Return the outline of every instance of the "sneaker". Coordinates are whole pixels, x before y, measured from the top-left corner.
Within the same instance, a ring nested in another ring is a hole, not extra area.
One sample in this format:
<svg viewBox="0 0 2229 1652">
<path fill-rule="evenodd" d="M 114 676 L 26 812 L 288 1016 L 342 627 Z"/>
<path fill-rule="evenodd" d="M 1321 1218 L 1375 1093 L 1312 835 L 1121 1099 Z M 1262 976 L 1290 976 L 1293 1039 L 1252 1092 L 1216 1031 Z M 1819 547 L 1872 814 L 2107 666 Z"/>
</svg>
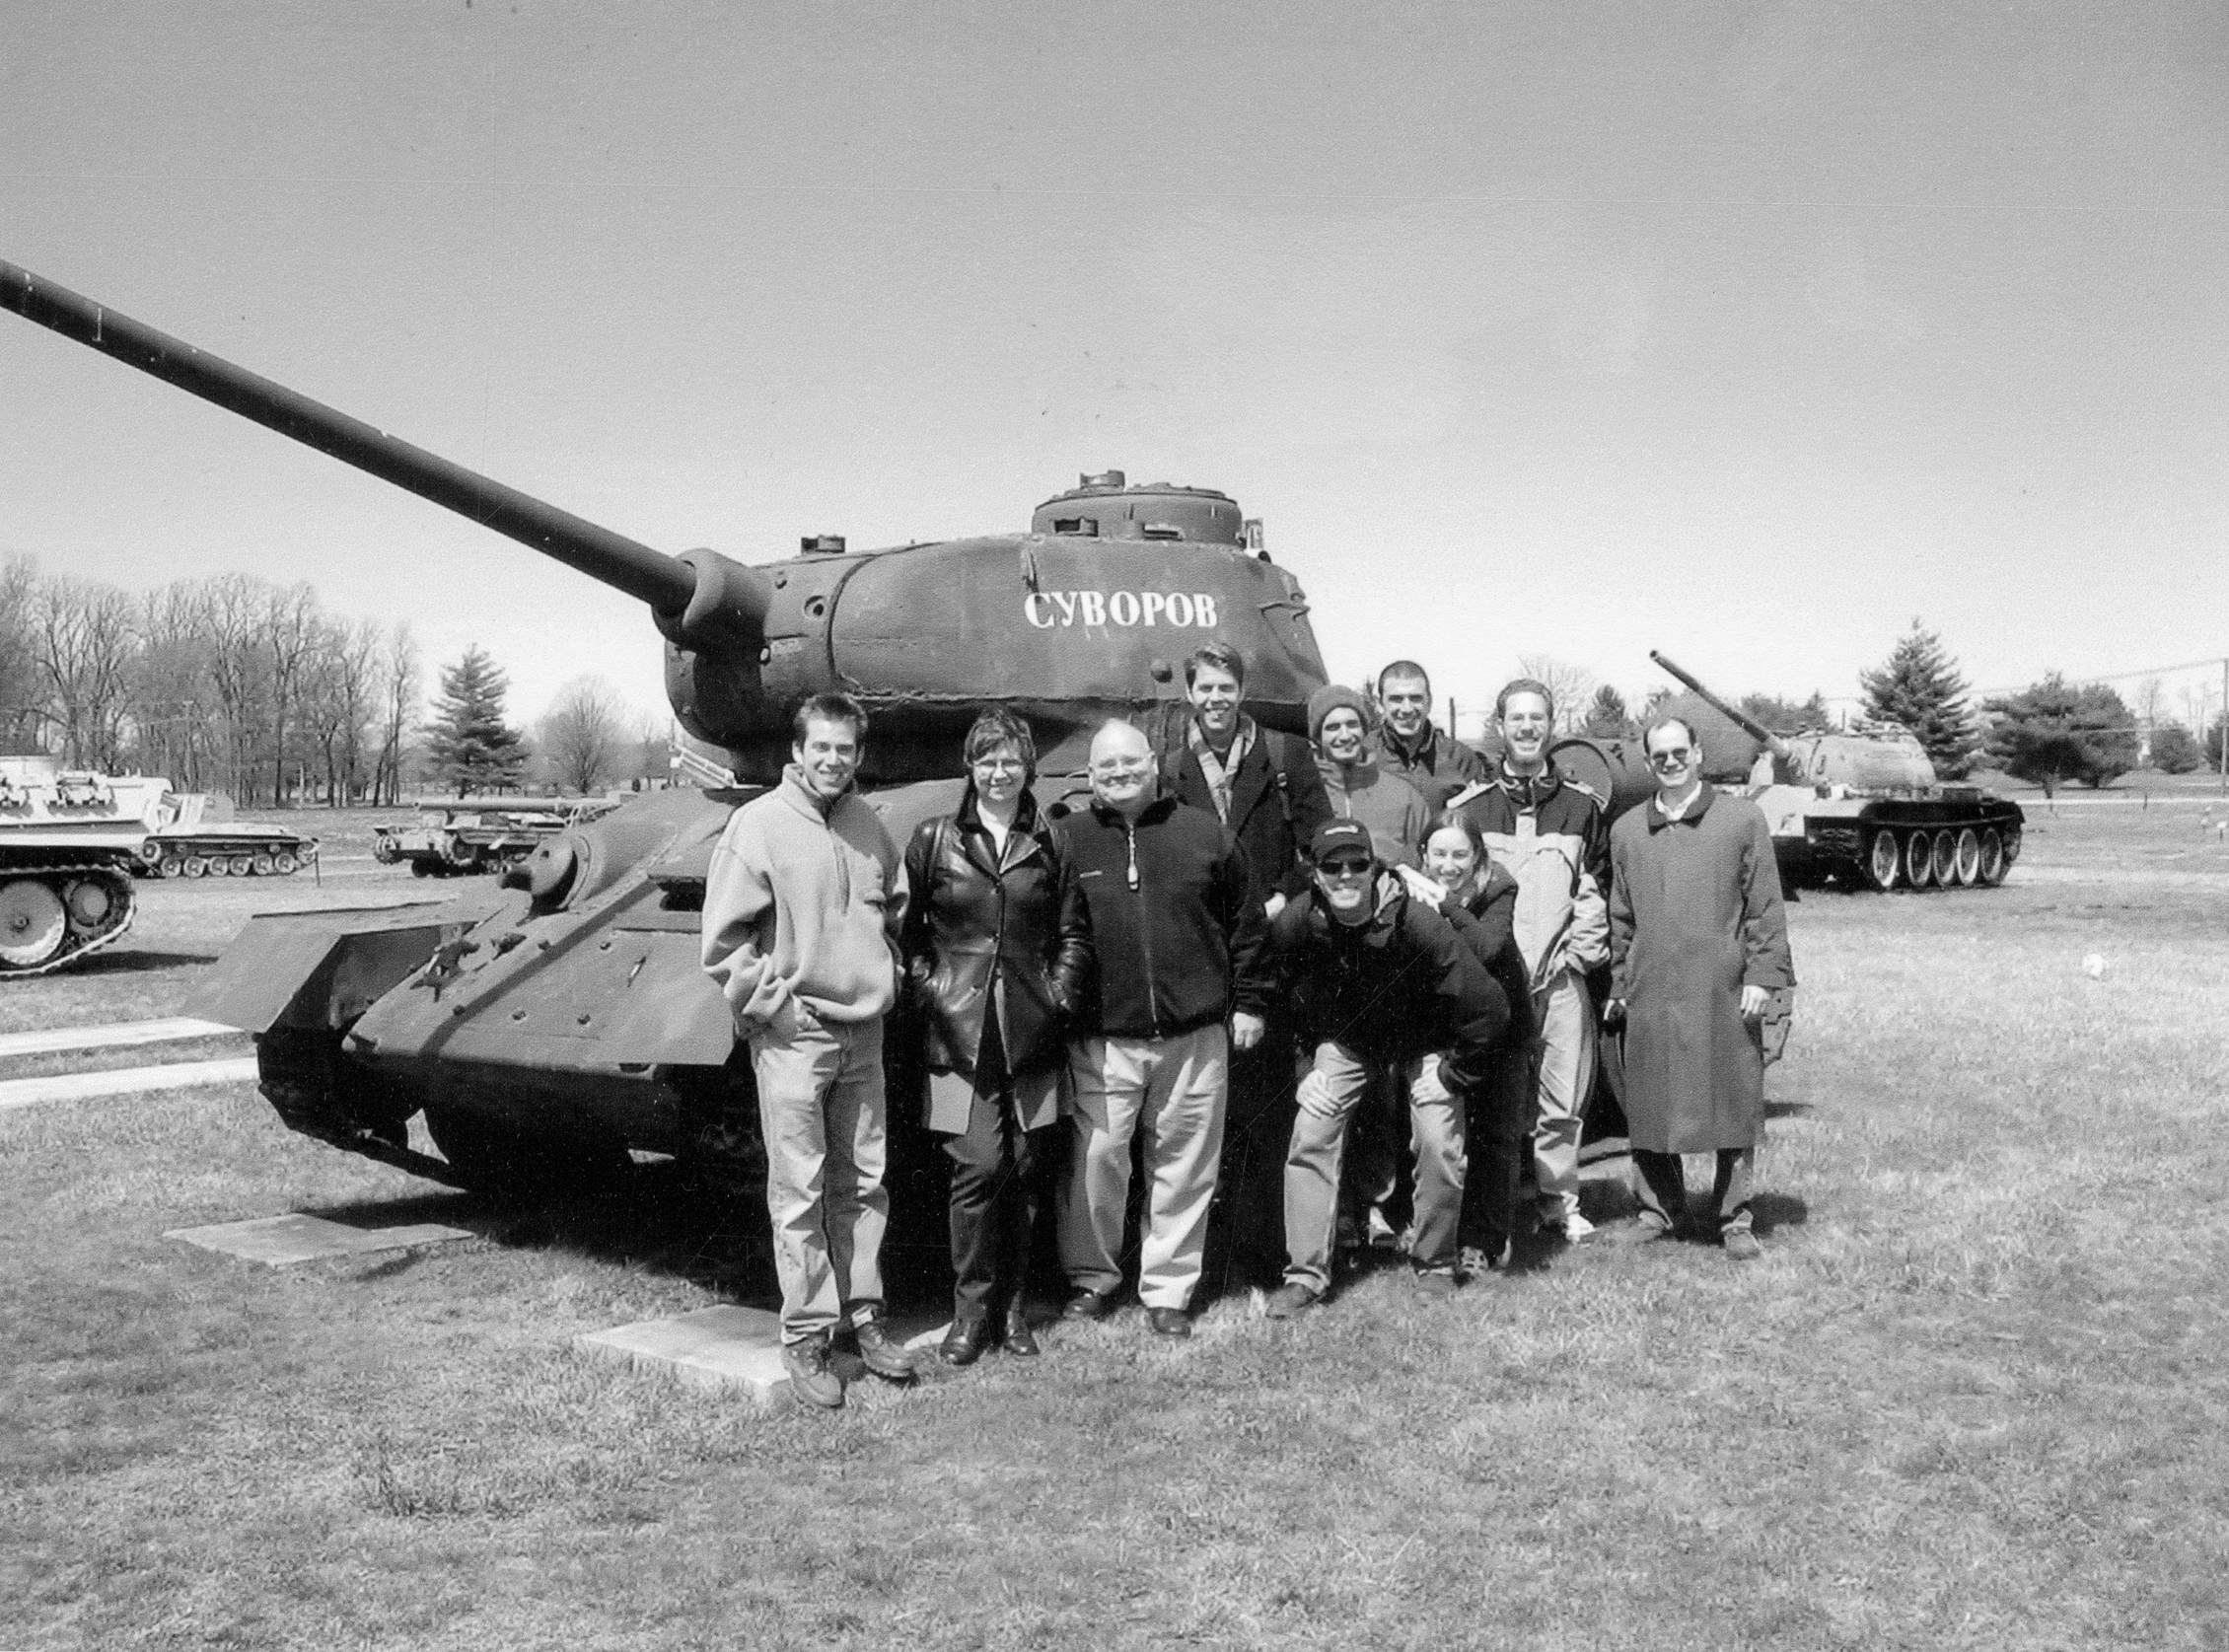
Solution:
<svg viewBox="0 0 2229 1652">
<path fill-rule="evenodd" d="M 872 1374 L 886 1381 L 902 1384 L 912 1382 L 917 1372 L 910 1352 L 890 1338 L 883 1319 L 876 1317 L 861 1322 L 853 1328 L 853 1337 L 861 1360 Z"/>
<path fill-rule="evenodd" d="M 1638 1217 L 1606 1230 L 1607 1236 L 1614 1244 L 1621 1248 L 1641 1246 L 1670 1239 L 1673 1231 L 1665 1226 Z"/>
<path fill-rule="evenodd" d="M 1574 1245 L 1584 1243 L 1597 1232 L 1596 1225 L 1574 1208 L 1566 1217 L 1562 1225 L 1562 1230 L 1565 1241 Z"/>
<path fill-rule="evenodd" d="M 1450 1269 L 1417 1270 L 1414 1276 L 1414 1286 L 1418 1295 L 1430 1299 L 1452 1298 L 1457 1293 L 1458 1283 L 1454 1270 Z"/>
<path fill-rule="evenodd" d="M 1721 1235 L 1721 1245 L 1729 1260 L 1744 1261 L 1759 1259 L 1762 1254 L 1762 1244 L 1748 1227 L 1725 1229 Z"/>
<path fill-rule="evenodd" d="M 1479 1278 L 1492 1273 L 1506 1270 L 1513 1257 L 1513 1242 L 1505 1238 L 1490 1246 L 1466 1245 L 1459 1249 L 1456 1271 L 1467 1277 Z"/>
<path fill-rule="evenodd" d="M 783 1343 L 780 1358 L 794 1399 L 799 1404 L 838 1409 L 844 1404 L 845 1393 L 842 1380 L 830 1366 L 828 1342 L 825 1336 L 810 1336 L 798 1341 Z"/>
<path fill-rule="evenodd" d="M 1322 1300 L 1322 1294 L 1307 1285 L 1297 1282 L 1287 1282 L 1269 1295 L 1264 1306 L 1264 1317 L 1273 1320 L 1287 1320 L 1297 1318 L 1318 1306 Z"/>
<path fill-rule="evenodd" d="M 1372 1251 L 1393 1251 L 1404 1249 L 1402 1237 L 1393 1227 L 1380 1206 L 1371 1206 L 1366 1215 L 1365 1243 Z"/>
</svg>

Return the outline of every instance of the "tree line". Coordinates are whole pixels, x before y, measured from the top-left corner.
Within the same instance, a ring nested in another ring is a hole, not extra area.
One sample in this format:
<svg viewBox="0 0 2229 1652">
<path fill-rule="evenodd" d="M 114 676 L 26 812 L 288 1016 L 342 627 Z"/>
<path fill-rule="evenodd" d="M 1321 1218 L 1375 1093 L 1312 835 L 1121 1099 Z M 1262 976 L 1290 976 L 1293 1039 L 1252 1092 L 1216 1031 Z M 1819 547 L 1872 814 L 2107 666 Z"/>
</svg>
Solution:
<svg viewBox="0 0 2229 1652">
<path fill-rule="evenodd" d="M 52 752 L 72 768 L 164 775 L 183 791 L 225 791 L 243 806 L 313 802 L 395 802 L 400 797 L 405 754 L 420 700 L 420 656 L 406 622 L 389 626 L 327 613 L 308 583 L 280 584 L 239 573 L 179 581 L 139 595 L 100 582 L 41 571 L 32 557 L 16 554 L 0 564 L 0 737 L 12 750 Z"/>
</svg>

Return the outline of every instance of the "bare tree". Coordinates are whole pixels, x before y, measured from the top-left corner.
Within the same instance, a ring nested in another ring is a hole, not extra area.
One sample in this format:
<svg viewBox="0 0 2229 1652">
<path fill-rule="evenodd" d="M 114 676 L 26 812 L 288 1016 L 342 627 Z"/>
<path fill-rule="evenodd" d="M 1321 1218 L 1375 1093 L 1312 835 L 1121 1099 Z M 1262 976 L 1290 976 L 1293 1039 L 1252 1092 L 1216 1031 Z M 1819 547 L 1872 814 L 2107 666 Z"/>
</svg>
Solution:
<svg viewBox="0 0 2229 1652">
<path fill-rule="evenodd" d="M 47 576 L 36 583 L 32 644 L 50 718 L 62 733 L 64 761 L 106 771 L 121 768 L 127 697 L 137 653 L 135 603 L 120 589 L 65 576 Z"/>
<path fill-rule="evenodd" d="M 25 750 L 36 745 L 44 716 L 42 686 L 33 642 L 37 574 L 36 560 L 18 553 L 0 564 L 0 743 Z"/>
<path fill-rule="evenodd" d="M 287 801 L 286 737 L 301 708 L 305 676 L 324 627 L 314 589 L 304 582 L 268 592 L 262 614 L 263 644 L 269 656 L 272 726 L 273 804 L 283 805 Z"/>
<path fill-rule="evenodd" d="M 421 685 L 421 657 L 406 621 L 397 621 L 387 637 L 377 667 L 377 686 L 380 745 L 373 777 L 372 801 L 398 804 L 406 736 L 416 721 Z"/>
<path fill-rule="evenodd" d="M 236 800 L 244 806 L 254 802 L 257 764 L 269 726 L 269 659 L 262 645 L 261 617 L 267 601 L 268 586 L 252 576 L 235 573 L 209 580 L 202 593 L 203 633 L 207 646 L 207 678 L 215 698 L 222 744 L 219 771 Z"/>
<path fill-rule="evenodd" d="M 373 621 L 323 620 L 320 624 L 303 677 L 300 725 L 321 757 L 327 806 L 342 808 L 363 788 L 367 740 L 377 716 L 379 696 L 377 678 L 381 634 Z"/>
<path fill-rule="evenodd" d="M 585 794 L 596 791 L 622 756 L 632 716 L 615 689 L 602 678 L 591 676 L 574 679 L 560 690 L 540 727 L 540 749 L 560 785 Z"/>
<path fill-rule="evenodd" d="M 1519 674 L 1547 684 L 1552 697 L 1555 714 L 1554 726 L 1558 733 L 1573 733 L 1584 727 L 1598 679 L 1585 668 L 1565 663 L 1551 657 L 1536 655 L 1519 658 Z"/>
</svg>

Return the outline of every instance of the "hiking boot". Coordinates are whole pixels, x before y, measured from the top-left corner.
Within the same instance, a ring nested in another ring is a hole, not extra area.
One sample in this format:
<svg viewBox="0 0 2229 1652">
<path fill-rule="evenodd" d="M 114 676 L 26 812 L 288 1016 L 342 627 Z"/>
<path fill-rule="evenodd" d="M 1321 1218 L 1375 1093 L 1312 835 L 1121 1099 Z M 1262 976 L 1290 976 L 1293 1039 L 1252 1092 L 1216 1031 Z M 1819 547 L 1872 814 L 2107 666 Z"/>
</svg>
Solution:
<svg viewBox="0 0 2229 1652">
<path fill-rule="evenodd" d="M 859 1356 L 870 1372 L 885 1381 L 901 1384 L 911 1382 L 917 1373 L 910 1352 L 890 1338 L 883 1321 L 874 1317 L 855 1326 L 853 1333 Z"/>
<path fill-rule="evenodd" d="M 843 1382 L 829 1364 L 829 1346 L 826 1336 L 810 1336 L 798 1341 L 784 1343 L 781 1350 L 782 1365 L 794 1399 L 798 1404 L 839 1409 L 844 1403 L 845 1394 Z"/>
<path fill-rule="evenodd" d="M 1287 1320 L 1297 1318 L 1318 1306 L 1322 1300 L 1322 1294 L 1304 1283 L 1289 1282 L 1282 1285 L 1269 1295 L 1264 1306 L 1264 1317 L 1274 1320 Z"/>
<path fill-rule="evenodd" d="M 1720 1243 L 1729 1260 L 1748 1261 L 1759 1259 L 1762 1254 L 1762 1244 L 1748 1227 L 1727 1228 L 1722 1232 Z"/>
</svg>

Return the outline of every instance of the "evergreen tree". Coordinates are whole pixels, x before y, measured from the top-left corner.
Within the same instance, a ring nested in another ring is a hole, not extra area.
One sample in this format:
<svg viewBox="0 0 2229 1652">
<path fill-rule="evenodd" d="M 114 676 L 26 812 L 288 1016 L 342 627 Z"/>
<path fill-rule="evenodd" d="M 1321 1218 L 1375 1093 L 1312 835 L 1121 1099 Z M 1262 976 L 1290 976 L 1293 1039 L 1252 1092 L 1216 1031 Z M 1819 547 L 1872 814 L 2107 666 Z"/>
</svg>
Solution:
<svg viewBox="0 0 2229 1652">
<path fill-rule="evenodd" d="M 1605 683 L 1599 686 L 1586 712 L 1583 731 L 1588 736 L 1605 739 L 1629 738 L 1632 733 L 1631 721 L 1623 697 L 1615 686 Z"/>
<path fill-rule="evenodd" d="M 518 785 L 526 758 L 520 734 L 508 726 L 504 718 L 507 678 L 482 648 L 474 645 L 454 666 L 442 669 L 440 693 L 433 721 L 426 726 L 427 748 L 435 777 L 444 788 L 455 786 L 458 797 Z"/>
<path fill-rule="evenodd" d="M 1916 737 L 1939 775 L 1946 779 L 1962 778 L 1972 770 L 1980 742 L 1967 699 L 1970 688 L 1934 632 L 1925 630 L 1915 616 L 1910 632 L 1899 641 L 1883 668 L 1861 674 L 1867 716 L 1904 725 Z"/>
<path fill-rule="evenodd" d="M 2178 775 L 2194 771 L 2205 762 L 2205 755 L 2200 750 L 2196 737 L 2180 723 L 2166 723 L 2155 729 L 2151 737 L 2150 765 L 2163 773 Z"/>
<path fill-rule="evenodd" d="M 2134 766 L 2138 740 L 2131 714 L 2115 689 L 2099 683 L 2076 688 L 2054 673 L 2019 694 L 1989 701 L 1984 708 L 1994 720 L 1987 739 L 1988 754 L 2008 774 L 2040 784 L 2049 798 L 2067 779 L 2099 788 Z"/>
<path fill-rule="evenodd" d="M 1784 735 L 1826 731 L 1832 720 L 1822 691 L 1815 690 L 1807 700 L 1796 702 L 1780 696 L 1753 693 L 1743 696 L 1739 707 L 1748 715 L 1774 733 Z"/>
</svg>

